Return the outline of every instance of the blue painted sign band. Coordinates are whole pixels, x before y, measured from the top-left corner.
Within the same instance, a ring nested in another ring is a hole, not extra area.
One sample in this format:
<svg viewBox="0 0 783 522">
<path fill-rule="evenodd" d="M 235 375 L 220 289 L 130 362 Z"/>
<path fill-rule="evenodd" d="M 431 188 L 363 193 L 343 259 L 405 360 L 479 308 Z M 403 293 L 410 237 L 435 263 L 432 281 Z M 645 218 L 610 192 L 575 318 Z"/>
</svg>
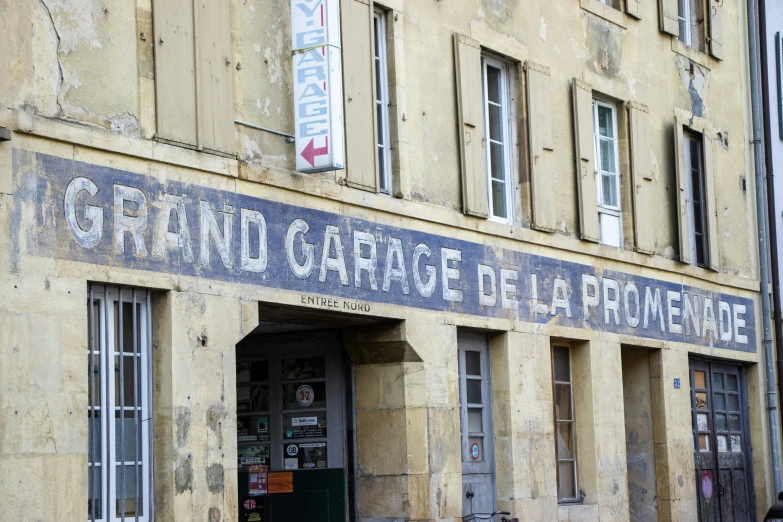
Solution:
<svg viewBox="0 0 783 522">
<path fill-rule="evenodd" d="M 489 244 L 480 244 L 224 191 L 158 178 L 14 149 L 14 171 L 16 187 L 15 223 L 22 223 L 21 213 L 31 206 L 38 219 L 25 221 L 26 230 L 14 230 L 17 250 L 21 233 L 31 254 L 58 259 L 168 273 L 352 299 L 490 317 L 506 317 L 534 323 L 547 323 L 748 352 L 756 352 L 755 315 L 752 299 L 507 249 Z"/>
</svg>

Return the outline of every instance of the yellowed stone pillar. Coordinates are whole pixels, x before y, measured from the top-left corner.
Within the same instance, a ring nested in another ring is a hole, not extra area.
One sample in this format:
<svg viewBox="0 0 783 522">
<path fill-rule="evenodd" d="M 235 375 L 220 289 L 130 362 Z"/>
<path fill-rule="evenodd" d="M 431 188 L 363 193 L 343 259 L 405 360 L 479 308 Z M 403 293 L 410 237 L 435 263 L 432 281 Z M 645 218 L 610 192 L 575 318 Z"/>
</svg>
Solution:
<svg viewBox="0 0 783 522">
<path fill-rule="evenodd" d="M 209 522 L 232 519 L 237 513 L 236 414 L 235 410 L 235 346 L 252 320 L 243 319 L 242 302 L 236 299 L 184 291 L 172 292 L 155 296 L 152 303 L 153 321 L 153 394 L 156 521 L 202 520 Z"/>
<path fill-rule="evenodd" d="M 689 522 L 697 520 L 697 508 L 694 455 L 691 415 L 688 353 L 683 351 L 667 349 L 652 352 L 650 360 L 653 418 L 653 433 L 655 445 L 656 472 L 658 488 L 658 510 L 660 519 L 675 522 Z M 679 378 L 682 386 L 678 389 L 673 388 L 673 378 Z"/>
<path fill-rule="evenodd" d="M 493 416 L 495 435 L 496 486 L 499 509 L 509 511 L 522 520 L 557 520 L 557 490 L 554 439 L 554 424 L 552 404 L 551 357 L 549 337 L 528 333 L 510 332 L 492 337 L 491 350 Z"/>
</svg>

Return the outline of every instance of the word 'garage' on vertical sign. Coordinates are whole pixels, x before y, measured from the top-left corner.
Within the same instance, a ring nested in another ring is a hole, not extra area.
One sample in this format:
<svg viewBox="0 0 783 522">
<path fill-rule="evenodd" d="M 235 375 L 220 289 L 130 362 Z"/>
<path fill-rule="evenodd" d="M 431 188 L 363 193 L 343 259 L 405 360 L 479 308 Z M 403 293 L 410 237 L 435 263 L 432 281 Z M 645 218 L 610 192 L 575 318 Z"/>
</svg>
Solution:
<svg viewBox="0 0 783 522">
<path fill-rule="evenodd" d="M 344 168 L 344 138 L 342 104 L 342 82 L 340 36 L 339 0 L 291 0 L 292 34 L 296 152 L 296 170 L 302 172 L 318 172 Z"/>
</svg>

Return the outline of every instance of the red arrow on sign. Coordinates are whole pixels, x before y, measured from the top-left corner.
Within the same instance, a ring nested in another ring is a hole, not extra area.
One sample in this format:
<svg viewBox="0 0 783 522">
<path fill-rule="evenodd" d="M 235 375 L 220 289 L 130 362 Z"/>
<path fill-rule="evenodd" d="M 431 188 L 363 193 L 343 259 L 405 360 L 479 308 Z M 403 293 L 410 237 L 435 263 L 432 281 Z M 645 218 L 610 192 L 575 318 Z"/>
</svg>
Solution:
<svg viewBox="0 0 783 522">
<path fill-rule="evenodd" d="M 314 166 L 314 158 L 317 156 L 325 155 L 329 153 L 328 144 L 328 135 L 325 138 L 325 146 L 320 148 L 316 148 L 314 144 L 314 138 L 307 144 L 301 154 L 301 156 L 313 166 Z"/>
</svg>

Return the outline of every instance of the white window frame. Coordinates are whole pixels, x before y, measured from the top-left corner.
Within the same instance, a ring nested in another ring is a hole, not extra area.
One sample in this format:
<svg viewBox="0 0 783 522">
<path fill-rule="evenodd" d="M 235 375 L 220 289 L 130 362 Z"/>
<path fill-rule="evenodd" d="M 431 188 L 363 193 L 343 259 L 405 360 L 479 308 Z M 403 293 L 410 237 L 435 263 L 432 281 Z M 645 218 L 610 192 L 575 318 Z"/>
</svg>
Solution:
<svg viewBox="0 0 783 522">
<path fill-rule="evenodd" d="M 386 36 L 386 14 L 383 10 L 376 8 L 374 12 L 373 28 L 375 56 L 374 55 L 376 95 L 376 108 L 380 108 L 380 118 L 378 118 L 376 109 L 377 126 L 376 130 L 377 135 L 379 191 L 381 193 L 392 195 L 392 178 L 391 174 L 392 162 L 391 157 L 389 111 L 389 97 L 387 47 Z M 380 89 L 376 88 L 380 84 Z"/>
<path fill-rule="evenodd" d="M 122 515 L 116 514 L 118 484 L 115 471 L 119 465 L 116 448 L 117 432 L 114 413 L 120 407 L 115 398 L 115 357 L 119 356 L 118 348 L 115 344 L 115 314 L 114 305 L 119 302 L 119 288 L 115 286 L 91 285 L 88 293 L 92 302 L 98 305 L 98 316 L 91 310 L 87 311 L 97 323 L 97 336 L 91 338 L 88 348 L 88 360 L 93 355 L 99 355 L 100 365 L 100 405 L 93 408 L 100 412 L 101 433 L 100 456 L 101 517 L 87 516 L 88 522 L 114 522 L 123 520 Z M 141 456 L 139 474 L 141 481 L 142 509 L 138 516 L 125 514 L 124 521 L 152 522 L 153 515 L 151 440 L 152 418 L 151 360 L 150 301 L 148 291 L 126 287 L 122 291 L 122 302 L 132 304 L 135 296 L 136 304 L 141 307 L 138 315 L 139 327 L 137 331 L 139 367 L 142 373 L 138 377 L 141 381 L 139 403 L 140 411 L 138 420 L 141 432 Z M 88 469 L 93 466 L 90 453 L 92 449 L 88 447 Z M 125 466 L 132 466 L 135 460 L 124 458 Z M 126 406 L 125 411 L 134 411 L 134 406 Z M 100 351 L 96 354 L 93 347 L 97 345 Z M 127 348 L 123 347 L 123 353 L 131 353 Z M 92 398 L 88 397 L 88 404 L 92 404 Z M 112 470 L 107 477 L 106 469 Z"/>
<path fill-rule="evenodd" d="M 616 105 L 598 100 L 593 100 L 593 123 L 594 135 L 596 190 L 597 204 L 599 216 L 600 243 L 610 245 L 619 248 L 623 248 L 623 232 L 620 183 L 619 158 L 619 141 L 617 117 L 618 113 Z M 600 141 L 609 139 L 613 140 L 614 173 L 608 173 L 614 176 L 615 192 L 617 199 L 617 205 L 608 205 L 603 200 L 603 177 Z M 598 112 L 599 106 L 608 109 L 612 112 L 612 138 L 600 137 Z M 612 216 L 618 218 L 618 236 L 614 242 L 609 238 L 604 237 L 604 229 L 602 221 L 604 215 Z"/>
<path fill-rule="evenodd" d="M 508 65 L 504 62 L 486 55 L 482 55 L 482 91 L 484 110 L 485 140 L 485 153 L 487 184 L 488 214 L 488 220 L 509 224 L 513 224 L 514 215 L 512 169 L 513 161 L 511 148 L 512 138 L 510 120 L 511 116 L 511 101 Z M 491 145 L 489 123 L 489 107 L 490 103 L 488 95 L 487 76 L 488 65 L 500 70 L 500 84 L 501 88 L 500 101 L 503 141 L 497 143 L 503 146 L 503 157 L 504 165 L 502 169 L 506 209 L 506 217 L 496 216 L 492 198 L 492 184 Z"/>
<path fill-rule="evenodd" d="M 692 38 L 691 21 L 692 19 L 690 1 L 688 0 L 678 0 L 678 21 L 680 30 L 679 39 L 687 46 L 692 46 Z"/>
</svg>

